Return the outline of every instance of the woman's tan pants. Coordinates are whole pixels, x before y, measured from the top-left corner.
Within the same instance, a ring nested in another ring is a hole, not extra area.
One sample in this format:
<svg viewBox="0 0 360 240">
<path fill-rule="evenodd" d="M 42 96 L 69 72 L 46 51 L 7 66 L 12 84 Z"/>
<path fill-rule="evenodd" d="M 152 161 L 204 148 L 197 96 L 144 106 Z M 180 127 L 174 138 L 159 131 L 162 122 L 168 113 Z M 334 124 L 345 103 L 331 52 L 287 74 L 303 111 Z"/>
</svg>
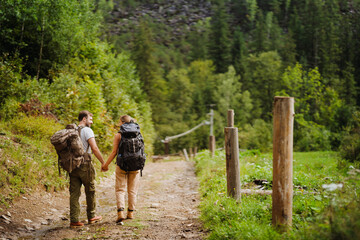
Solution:
<svg viewBox="0 0 360 240">
<path fill-rule="evenodd" d="M 116 175 L 115 190 L 117 205 L 117 209 L 121 209 L 121 208 L 125 209 L 125 204 L 126 190 L 127 188 L 128 196 L 128 209 L 133 210 L 135 210 L 137 193 L 139 185 L 140 175 L 140 170 L 136 171 L 128 171 L 128 172 L 121 170 L 119 166 L 116 166 Z"/>
</svg>

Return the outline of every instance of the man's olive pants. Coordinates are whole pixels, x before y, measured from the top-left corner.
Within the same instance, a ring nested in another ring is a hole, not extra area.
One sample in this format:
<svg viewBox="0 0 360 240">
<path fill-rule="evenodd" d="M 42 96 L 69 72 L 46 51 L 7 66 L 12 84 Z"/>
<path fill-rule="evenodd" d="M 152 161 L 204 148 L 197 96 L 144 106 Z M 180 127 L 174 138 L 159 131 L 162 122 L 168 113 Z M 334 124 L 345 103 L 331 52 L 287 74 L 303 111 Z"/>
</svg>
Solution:
<svg viewBox="0 0 360 240">
<path fill-rule="evenodd" d="M 69 189 L 70 193 L 70 222 L 79 222 L 80 209 L 79 198 L 81 194 L 81 186 L 84 185 L 85 189 L 87 209 L 87 215 L 88 219 L 95 217 L 96 200 L 95 195 L 95 171 L 94 167 L 91 162 L 87 162 L 78 168 L 74 170 L 69 174 L 70 180 L 70 185 Z"/>
</svg>

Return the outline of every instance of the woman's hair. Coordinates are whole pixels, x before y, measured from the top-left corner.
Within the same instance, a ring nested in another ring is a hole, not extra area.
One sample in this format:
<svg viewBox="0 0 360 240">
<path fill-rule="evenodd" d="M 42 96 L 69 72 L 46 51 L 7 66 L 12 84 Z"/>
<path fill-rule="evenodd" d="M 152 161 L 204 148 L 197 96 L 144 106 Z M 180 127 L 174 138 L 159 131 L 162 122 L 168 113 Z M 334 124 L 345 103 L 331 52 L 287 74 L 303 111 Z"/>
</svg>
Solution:
<svg viewBox="0 0 360 240">
<path fill-rule="evenodd" d="M 120 117 L 120 121 L 123 123 L 135 122 L 135 119 L 132 118 L 128 115 L 124 115 Z"/>
</svg>

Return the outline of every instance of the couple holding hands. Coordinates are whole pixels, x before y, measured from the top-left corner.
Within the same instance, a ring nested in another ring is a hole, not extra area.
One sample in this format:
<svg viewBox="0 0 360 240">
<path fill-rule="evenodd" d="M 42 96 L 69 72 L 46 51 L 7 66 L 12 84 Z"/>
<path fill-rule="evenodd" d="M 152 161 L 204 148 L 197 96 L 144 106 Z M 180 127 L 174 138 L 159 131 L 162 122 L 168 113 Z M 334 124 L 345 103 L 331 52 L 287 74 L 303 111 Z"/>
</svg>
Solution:
<svg viewBox="0 0 360 240">
<path fill-rule="evenodd" d="M 136 145 L 130 147 L 139 152 L 141 152 L 141 156 L 136 156 L 144 162 L 140 164 L 140 168 L 138 163 L 124 162 L 123 159 L 127 159 L 131 160 L 132 156 L 127 153 L 127 148 L 125 143 L 123 148 L 119 147 L 122 137 L 125 139 L 125 134 L 134 134 L 133 128 L 138 131 L 137 135 L 141 136 L 140 131 L 138 126 L 130 116 L 124 115 L 120 117 L 120 131 L 115 134 L 112 151 L 105 163 L 101 153 L 96 143 L 93 130 L 90 128 L 93 123 L 92 114 L 88 111 L 80 111 L 78 118 L 79 122 L 78 126 L 82 128 L 80 133 L 80 137 L 85 151 L 90 155 L 92 151 L 95 156 L 102 164 L 101 171 L 108 171 L 108 166 L 119 153 L 120 157 L 117 157 L 115 191 L 117 210 L 117 216 L 116 223 L 120 223 L 125 219 L 130 219 L 134 218 L 134 214 L 136 203 L 136 198 L 139 185 L 140 175 L 140 170 L 132 170 L 134 169 L 142 169 L 145 159 L 145 155 L 142 150 Z M 70 178 L 70 228 L 81 227 L 85 224 L 79 221 L 80 209 L 79 198 L 81 185 L 84 185 L 86 197 L 88 223 L 91 224 L 99 221 L 103 218 L 100 216 L 95 216 L 96 203 L 95 196 L 95 170 L 91 160 L 86 162 L 69 174 Z M 127 213 L 125 213 L 126 201 L 125 203 L 126 191 L 128 194 L 128 202 Z M 142 136 L 141 139 L 135 139 L 135 142 L 140 142 L 140 148 L 143 147 Z M 127 133 L 127 129 L 133 130 Z M 131 143 L 134 143 L 134 139 L 132 139 Z M 134 167 L 132 164 L 138 164 Z"/>
</svg>

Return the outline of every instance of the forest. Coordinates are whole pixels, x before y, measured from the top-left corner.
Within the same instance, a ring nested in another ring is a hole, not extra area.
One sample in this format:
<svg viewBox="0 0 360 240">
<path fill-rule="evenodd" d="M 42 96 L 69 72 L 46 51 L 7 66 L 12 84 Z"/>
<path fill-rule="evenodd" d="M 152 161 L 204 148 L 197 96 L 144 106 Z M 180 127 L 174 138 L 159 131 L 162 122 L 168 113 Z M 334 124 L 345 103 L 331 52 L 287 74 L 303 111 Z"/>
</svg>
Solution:
<svg viewBox="0 0 360 240">
<path fill-rule="evenodd" d="M 7 208 L 14 198 L 40 185 L 50 192 L 63 190 L 68 180 L 57 174 L 57 156 L 49 140 L 53 133 L 71 123 L 77 123 L 78 112 L 85 109 L 93 113 L 94 123 L 92 127 L 99 147 L 105 157 L 111 150 L 114 133 L 118 132 L 120 116 L 126 114 L 136 118 L 144 137 L 146 154 L 151 162 L 152 156 L 164 154 L 164 138 L 185 132 L 210 118 L 209 112 L 214 112 L 214 132 L 217 150 L 213 159 L 208 155 L 209 125 L 203 126 L 188 135 L 172 140 L 169 144 L 171 154 L 179 153 L 184 148 L 203 150 L 195 160 L 196 173 L 200 184 L 202 220 L 206 229 L 211 231 L 210 239 L 351 239 L 359 235 L 358 228 L 359 211 L 360 119 L 360 0 L 192 0 L 82 0 L 0 0 L 0 209 Z M 273 102 L 275 96 L 289 96 L 295 98 L 294 137 L 294 232 L 283 236 L 271 228 L 271 204 L 269 196 L 251 196 L 245 199 L 241 208 L 225 195 L 224 136 L 228 109 L 234 109 L 235 125 L 238 129 L 242 180 L 245 187 L 258 178 L 266 179 L 263 189 L 271 190 L 271 155 L 273 140 Z M 344 185 L 337 193 L 322 186 L 336 182 Z M 239 236 L 239 231 L 249 234 Z"/>
<path fill-rule="evenodd" d="M 272 146 L 272 104 L 274 96 L 290 96 L 295 98 L 295 112 L 294 148 L 298 151 L 339 150 L 350 160 L 359 160 L 360 44 L 360 1 L 338 0 L 330 1 L 310 0 L 298 1 L 282 0 L 262 1 L 250 0 L 234 1 L 228 0 L 200 1 L 171 0 L 136 1 L 132 0 L 122 1 L 92 0 L 80 1 L 25 0 L 21 1 L 2 0 L 0 7 L 0 61 L 1 65 L 0 116 L 2 121 L 33 115 L 41 115 L 52 118 L 64 125 L 75 121 L 77 113 L 82 109 L 87 109 L 95 114 L 94 128 L 105 150 L 111 146 L 111 137 L 120 115 L 128 114 L 136 118 L 142 127 L 147 143 L 147 152 L 151 155 L 165 152 L 161 139 L 184 132 L 209 118 L 210 107 L 214 110 L 214 131 L 218 147 L 222 146 L 227 109 L 235 109 L 235 124 L 239 129 L 239 143 L 241 148 L 268 151 Z M 208 127 L 201 127 L 194 133 L 172 141 L 170 145 L 171 152 L 175 153 L 185 147 L 207 148 L 209 131 Z"/>
</svg>

